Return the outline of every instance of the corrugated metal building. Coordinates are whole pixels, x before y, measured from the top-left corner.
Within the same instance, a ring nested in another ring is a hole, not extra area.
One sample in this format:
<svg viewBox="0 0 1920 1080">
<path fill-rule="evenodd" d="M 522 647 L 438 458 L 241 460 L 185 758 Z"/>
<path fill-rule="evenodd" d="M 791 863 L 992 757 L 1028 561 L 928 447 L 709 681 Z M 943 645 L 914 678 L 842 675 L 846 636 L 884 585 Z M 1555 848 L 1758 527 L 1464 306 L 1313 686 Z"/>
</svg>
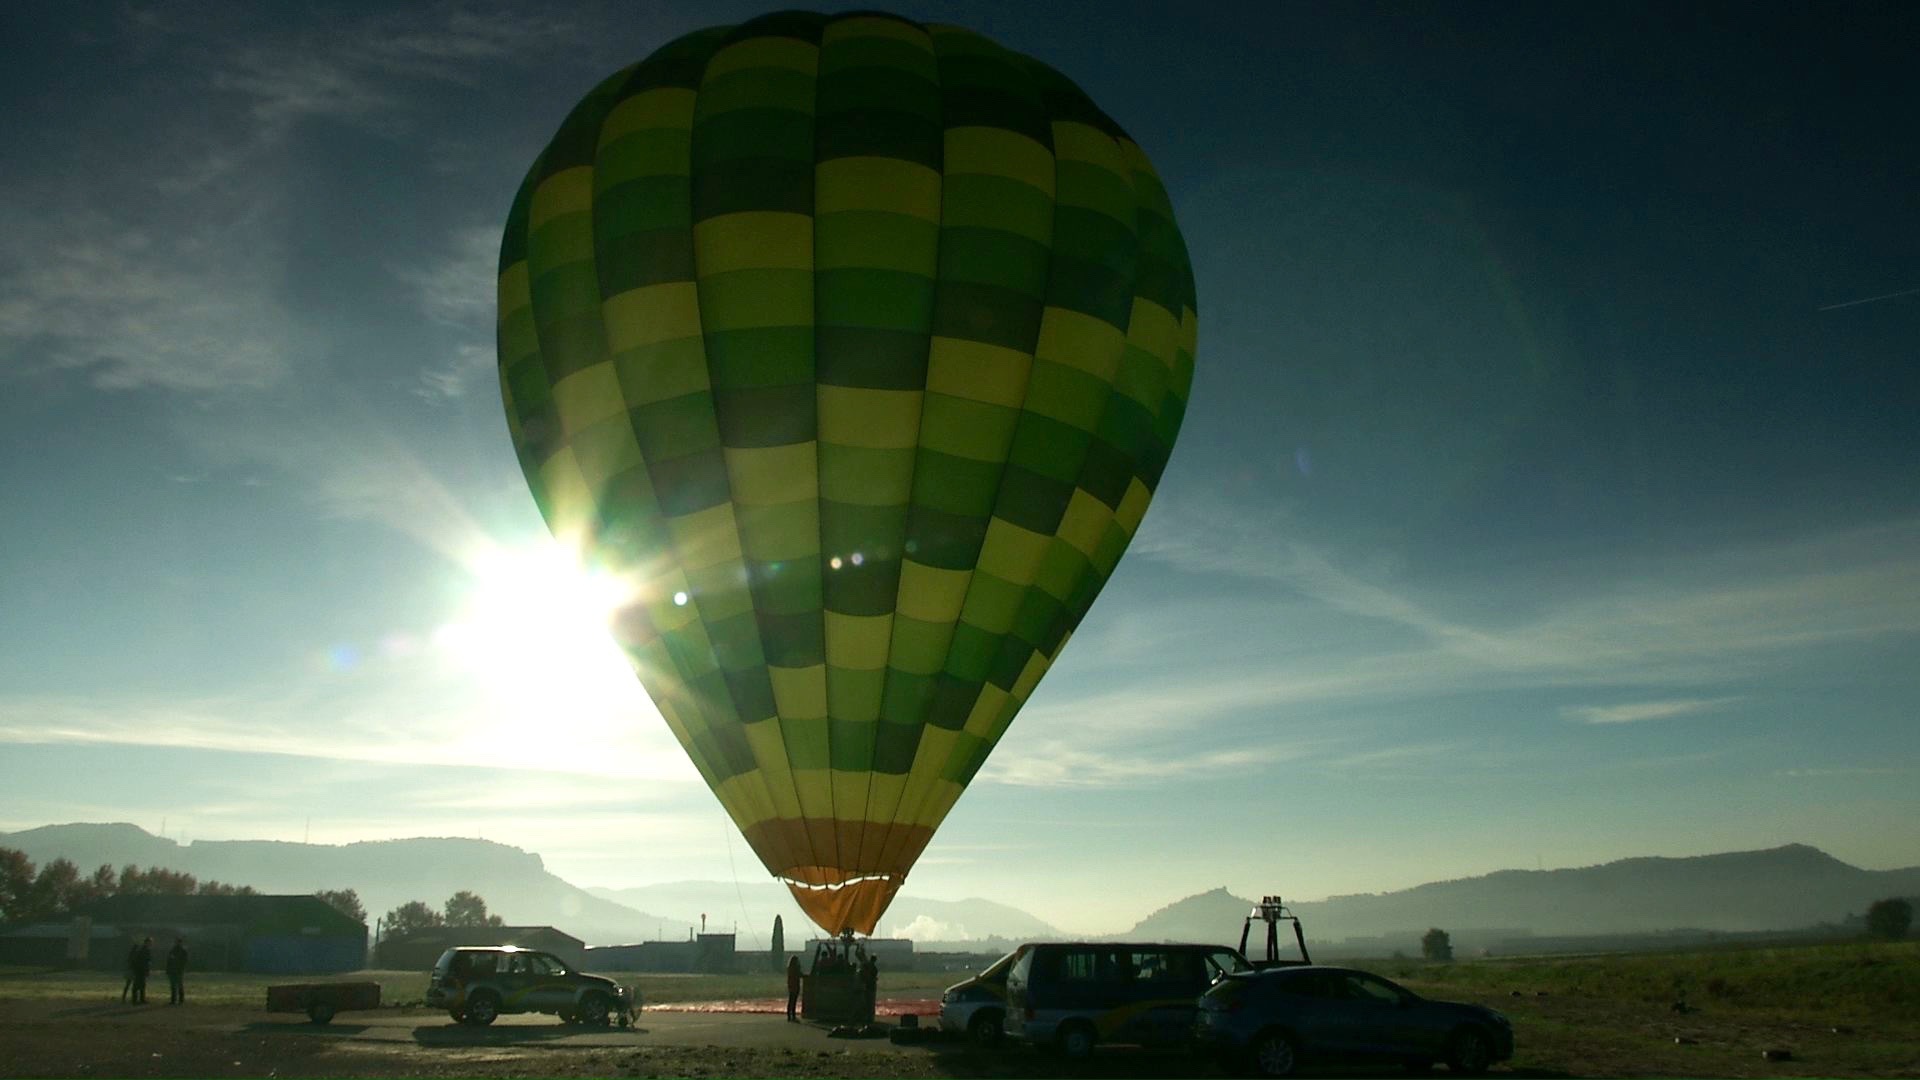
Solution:
<svg viewBox="0 0 1920 1080">
<path fill-rule="evenodd" d="M 429 970 L 447 948 L 464 946 L 514 946 L 551 953 L 571 967 L 585 968 L 587 950 L 583 940 L 548 926 L 502 926 L 498 927 L 434 927 L 409 934 L 382 937 L 377 947 L 378 967 L 394 970 Z"/>
<path fill-rule="evenodd" d="M 81 910 L 98 925 L 113 926 L 131 940 L 153 937 L 156 969 L 176 936 L 186 938 L 192 969 L 284 974 L 323 974 L 364 969 L 367 953 L 367 928 L 312 895 L 201 896 L 197 895 L 120 895 L 99 901 Z M 124 951 L 111 962 L 115 968 L 124 962 Z"/>
<path fill-rule="evenodd" d="M 116 926 L 97 924 L 83 917 L 71 920 L 11 926 L 0 932 L 0 965 L 83 968 L 106 971 L 119 971 L 124 967 L 127 954 L 138 941 Z"/>
<path fill-rule="evenodd" d="M 632 944 L 588 947 L 583 969 L 592 971 L 686 973 L 731 973 L 740 970 L 740 959 L 736 951 L 736 935 L 729 933 L 714 933 L 683 941 L 654 941 Z"/>
</svg>

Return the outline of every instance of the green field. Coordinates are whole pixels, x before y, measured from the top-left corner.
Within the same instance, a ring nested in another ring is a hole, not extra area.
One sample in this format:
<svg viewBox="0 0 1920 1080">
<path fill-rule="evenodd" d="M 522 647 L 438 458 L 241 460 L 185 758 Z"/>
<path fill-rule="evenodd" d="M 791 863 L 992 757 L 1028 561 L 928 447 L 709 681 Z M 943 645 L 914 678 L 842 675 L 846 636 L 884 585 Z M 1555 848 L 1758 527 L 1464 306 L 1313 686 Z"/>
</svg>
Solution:
<svg viewBox="0 0 1920 1080">
<path fill-rule="evenodd" d="M 1401 960 L 1362 962 L 1351 964 L 1433 990 L 1579 994 L 1630 1003 L 1667 1005 L 1680 1000 L 1701 1008 L 1800 1009 L 1817 1002 L 1822 1010 L 1859 1018 L 1902 1015 L 1920 1009 L 1920 942 L 1864 942 L 1767 948 L 1731 948 L 1692 952 L 1483 959 L 1441 965 Z"/>
<path fill-rule="evenodd" d="M 1861 943 L 1663 953 L 1480 959 L 1434 965 L 1401 959 L 1342 962 L 1391 977 L 1430 997 L 1486 1004 L 1511 1016 L 1515 1026 L 1517 1054 L 1501 1071 L 1523 1076 L 1694 1077 L 1920 1077 L 1920 943 Z M 79 1015 L 117 1000 L 121 980 L 116 974 L 0 968 L 0 1002 L 43 1002 Z M 764 972 L 735 975 L 616 974 L 620 980 L 639 987 L 648 1006 L 682 1002 L 779 999 L 785 995 L 782 974 Z M 985 1058 L 944 1053 L 928 1057 L 875 1059 L 881 1072 L 911 1065 L 912 1076 L 1022 1076 L 1053 1062 L 1033 1055 Z M 193 1004 L 259 1010 L 269 984 L 303 980 L 285 976 L 193 973 L 187 987 Z M 1160 1075 L 1166 1070 L 1213 1073 L 1206 1062 L 1117 1051 L 1089 1075 Z M 326 978 L 379 980 L 387 1005 L 418 1005 L 426 987 L 424 971 L 370 971 Z M 933 996 L 960 977 L 952 972 L 884 971 L 880 989 L 883 997 Z M 660 1076 L 730 1075 L 687 1046 L 684 1065 L 655 1061 Z M 542 1057 L 541 1075 L 597 1075 L 604 1067 L 597 1058 Z M 737 1067 L 760 1075 L 792 1075 L 787 1057 L 738 1058 Z M 1788 1050 L 1792 1060 L 1765 1061 L 1763 1050 Z M 164 978 L 150 982 L 150 996 L 165 999 Z M 434 1059 L 434 1075 L 464 1075 Z"/>
<path fill-rule="evenodd" d="M 370 970 L 327 976 L 261 975 L 220 972 L 189 972 L 186 991 L 196 1004 L 250 1006 L 264 1002 L 266 986 L 285 983 L 341 981 L 374 981 L 381 984 L 386 1005 L 420 1004 L 429 978 L 424 971 Z M 643 1003 L 656 1004 L 785 998 L 784 975 L 777 972 L 725 975 L 669 975 L 611 971 L 616 981 L 640 988 Z M 123 979 L 116 973 L 93 971 L 56 971 L 43 968 L 0 967 L 0 997 L 23 996 L 80 1001 L 117 1000 Z M 885 972 L 881 984 L 883 995 L 912 996 L 921 992 L 936 999 L 940 991 L 965 977 L 953 972 Z M 166 977 L 156 972 L 148 981 L 149 998 L 166 999 Z"/>
</svg>

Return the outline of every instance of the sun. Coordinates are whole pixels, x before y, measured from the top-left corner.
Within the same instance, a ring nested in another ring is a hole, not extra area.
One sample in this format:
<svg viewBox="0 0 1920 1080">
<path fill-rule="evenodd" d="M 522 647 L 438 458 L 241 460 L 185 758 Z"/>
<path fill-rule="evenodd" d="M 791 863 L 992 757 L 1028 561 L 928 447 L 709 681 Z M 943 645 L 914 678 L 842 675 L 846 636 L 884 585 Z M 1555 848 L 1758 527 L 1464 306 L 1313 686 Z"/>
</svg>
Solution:
<svg viewBox="0 0 1920 1080">
<path fill-rule="evenodd" d="M 609 629 L 614 614 L 639 597 L 643 583 L 588 568 L 560 543 L 547 541 L 521 549 L 493 548 L 464 561 L 471 581 L 456 616 L 436 630 L 432 641 L 445 662 L 453 664 L 498 706 L 498 732 L 475 731 L 475 737 L 497 739 L 507 751 L 534 743 L 577 746 L 635 722 L 639 714 L 652 714 L 652 707 Z"/>
</svg>

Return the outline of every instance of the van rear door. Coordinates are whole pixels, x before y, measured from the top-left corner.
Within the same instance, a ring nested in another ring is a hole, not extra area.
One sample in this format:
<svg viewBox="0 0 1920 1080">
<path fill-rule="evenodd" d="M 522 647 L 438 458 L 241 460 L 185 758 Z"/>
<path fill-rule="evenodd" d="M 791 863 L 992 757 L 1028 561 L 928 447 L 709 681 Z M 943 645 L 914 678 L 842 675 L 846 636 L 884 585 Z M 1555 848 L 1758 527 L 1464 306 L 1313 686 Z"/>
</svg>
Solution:
<svg viewBox="0 0 1920 1080">
<path fill-rule="evenodd" d="M 1007 971 L 1005 988 L 1007 1001 L 1003 1023 L 1003 1028 L 1007 1034 L 1017 1037 L 1024 1031 L 1026 1021 L 1032 1017 L 1031 1000 L 1029 991 L 1034 960 L 1037 950 L 1029 948 L 1022 952 Z"/>
</svg>

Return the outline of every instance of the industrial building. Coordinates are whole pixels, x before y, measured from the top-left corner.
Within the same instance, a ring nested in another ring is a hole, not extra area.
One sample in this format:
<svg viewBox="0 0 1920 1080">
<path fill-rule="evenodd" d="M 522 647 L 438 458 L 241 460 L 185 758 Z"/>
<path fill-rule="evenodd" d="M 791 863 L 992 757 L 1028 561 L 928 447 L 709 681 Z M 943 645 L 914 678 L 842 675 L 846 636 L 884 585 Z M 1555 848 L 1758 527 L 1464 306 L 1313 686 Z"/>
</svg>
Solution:
<svg viewBox="0 0 1920 1080">
<path fill-rule="evenodd" d="M 513 946 L 550 953 L 571 967 L 586 969 L 587 948 L 582 940 L 550 926 L 492 926 L 452 927 L 443 926 L 419 930 L 403 935 L 384 935 L 376 946 L 376 967 L 390 970 L 430 970 L 447 948 L 464 946 Z"/>
<path fill-rule="evenodd" d="M 118 970 L 125 964 L 127 950 L 143 938 L 153 938 L 156 972 L 176 937 L 186 939 L 192 970 L 298 974 L 325 974 L 363 969 L 367 954 L 367 927 L 312 895 L 166 895 L 117 895 L 88 904 L 76 913 L 90 923 L 83 934 L 75 932 L 75 920 L 14 929 L 5 937 L 18 939 L 26 950 L 50 951 L 51 945 L 29 943 L 58 939 L 64 962 L 79 966 Z"/>
</svg>

